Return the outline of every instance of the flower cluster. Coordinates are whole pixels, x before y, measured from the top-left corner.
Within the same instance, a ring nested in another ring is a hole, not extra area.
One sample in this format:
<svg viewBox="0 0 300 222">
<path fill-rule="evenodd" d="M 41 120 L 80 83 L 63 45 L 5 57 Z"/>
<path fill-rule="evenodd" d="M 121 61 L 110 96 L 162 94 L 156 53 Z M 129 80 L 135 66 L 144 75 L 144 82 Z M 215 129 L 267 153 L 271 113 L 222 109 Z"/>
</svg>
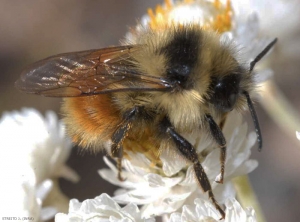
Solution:
<svg viewBox="0 0 300 222">
<path fill-rule="evenodd" d="M 101 169 L 99 172 L 104 179 L 115 185 L 121 186 L 123 189 L 117 190 L 113 199 L 122 204 L 134 203 L 138 205 L 143 205 L 141 210 L 143 218 L 147 218 L 154 215 L 160 216 L 180 210 L 185 205 L 189 205 L 193 204 L 196 198 L 201 198 L 201 200 L 208 200 L 207 195 L 203 193 L 196 181 L 192 166 L 187 163 L 182 157 L 163 152 L 161 155 L 162 164 L 162 168 L 155 167 L 151 167 L 151 162 L 142 154 L 137 154 L 131 153 L 130 160 L 124 158 L 123 163 L 125 170 L 122 175 L 127 179 L 123 182 L 117 180 L 117 168 L 105 157 L 104 159 L 110 169 Z M 206 156 L 202 163 L 202 165 L 212 183 L 213 191 L 218 201 L 224 204 L 230 198 L 235 197 L 235 191 L 231 179 L 237 176 L 247 174 L 257 167 L 257 161 L 249 159 L 251 150 L 257 138 L 254 133 L 247 134 L 247 124 L 243 123 L 240 115 L 236 113 L 232 113 L 228 118 L 223 131 L 225 136 L 228 140 L 227 145 L 227 157 L 225 167 L 225 180 L 223 185 L 214 182 L 220 174 L 219 149 L 215 149 Z M 208 141 L 203 138 L 199 144 L 191 138 L 188 139 L 194 145 L 199 153 L 213 145 Z M 219 219 L 221 217 L 216 213 Z"/>
<path fill-rule="evenodd" d="M 65 131 L 61 122 L 59 122 L 54 112 L 47 112 L 45 118 L 35 110 L 31 109 L 24 109 L 20 112 L 4 113 L 0 121 L 0 132 L 1 138 L 0 142 L 1 156 L 0 167 L 2 179 L 6 182 L 1 184 L 1 212 L 5 212 L 6 215 L 11 215 L 23 217 L 32 217 L 37 220 L 47 220 L 51 218 L 60 210 L 61 202 L 66 200 L 62 194 L 58 193 L 56 199 L 47 206 L 43 206 L 43 202 L 51 190 L 56 190 L 54 178 L 63 177 L 74 182 L 78 180 L 78 175 L 64 164 L 70 153 L 71 147 L 71 141 L 65 137 Z"/>
<path fill-rule="evenodd" d="M 199 199 L 195 199 L 194 205 L 187 205 L 183 206 L 181 214 L 178 212 L 172 213 L 169 219 L 166 219 L 170 222 L 182 222 L 186 221 L 195 222 L 216 222 L 220 221 L 218 213 L 215 208 L 210 202 L 203 200 Z M 252 208 L 248 208 L 244 210 L 237 201 L 233 198 L 228 198 L 225 203 L 226 209 L 226 215 L 225 222 L 256 222 L 255 212 Z"/>
<path fill-rule="evenodd" d="M 134 222 L 132 221 L 140 222 L 144 221 L 145 222 L 155 222 L 154 218 L 142 219 L 140 211 L 135 204 L 129 204 L 122 208 L 110 197 L 106 194 L 101 194 L 101 195 L 93 199 L 84 200 L 82 204 L 77 199 L 72 199 L 70 202 L 69 213 L 67 214 L 60 213 L 55 216 L 55 222 L 78 221 L 97 221 L 102 222 L 100 221 L 121 222 Z"/>
<path fill-rule="evenodd" d="M 131 203 L 122 208 L 110 197 L 106 194 L 101 194 L 101 195 L 93 199 L 86 200 L 81 203 L 75 199 L 70 200 L 69 214 L 58 213 L 55 217 L 55 222 L 68 222 L 88 221 L 109 222 L 154 222 L 155 220 L 153 217 L 145 218 L 142 215 L 137 205 Z M 184 222 L 188 221 L 193 222 L 219 222 L 219 214 L 213 205 L 208 201 L 200 199 L 196 199 L 192 205 L 187 205 L 183 206 L 182 211 L 173 213 L 168 216 L 164 214 L 163 221 L 176 222 Z M 226 217 L 225 222 L 256 222 L 255 213 L 252 208 L 243 209 L 237 201 L 233 198 L 229 198 L 225 203 L 226 209 Z"/>
</svg>

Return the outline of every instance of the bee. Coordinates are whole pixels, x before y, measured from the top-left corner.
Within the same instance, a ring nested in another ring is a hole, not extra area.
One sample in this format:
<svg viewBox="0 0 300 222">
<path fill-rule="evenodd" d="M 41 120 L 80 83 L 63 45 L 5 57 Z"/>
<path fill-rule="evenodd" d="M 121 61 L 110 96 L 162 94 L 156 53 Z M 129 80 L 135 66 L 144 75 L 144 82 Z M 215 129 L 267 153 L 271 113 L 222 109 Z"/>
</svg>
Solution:
<svg viewBox="0 0 300 222">
<path fill-rule="evenodd" d="M 56 55 L 35 63 L 23 71 L 20 78 L 16 83 L 16 87 L 23 92 L 53 97 L 64 97 L 62 109 L 68 134 L 72 137 L 74 142 L 88 149 L 101 150 L 109 147 L 111 156 L 118 159 L 118 176 L 121 181 L 121 161 L 125 151 L 134 149 L 131 144 L 136 144 L 141 152 L 146 152 L 150 144 L 150 152 L 159 154 L 162 143 L 168 143 L 170 147 L 178 152 L 193 165 L 196 178 L 204 192 L 207 192 L 210 199 L 224 219 L 226 215 L 215 199 L 209 180 L 199 160 L 196 150 L 190 142 L 181 135 L 189 133 L 208 133 L 220 149 L 221 176 L 217 182 L 223 183 L 225 169 L 226 149 L 226 141 L 221 129 L 226 115 L 233 110 L 240 110 L 248 105 L 255 127 L 260 150 L 262 146 L 262 138 L 257 117 L 249 94 L 254 90 L 255 86 L 253 69 L 255 65 L 276 43 L 276 39 L 266 46 L 256 58 L 251 62 L 249 67 L 239 61 L 232 43 L 220 40 L 220 35 L 215 32 L 201 29 L 198 25 L 173 25 L 163 30 L 154 30 L 150 28 L 145 28 L 135 42 L 128 42 L 120 46 Z"/>
</svg>

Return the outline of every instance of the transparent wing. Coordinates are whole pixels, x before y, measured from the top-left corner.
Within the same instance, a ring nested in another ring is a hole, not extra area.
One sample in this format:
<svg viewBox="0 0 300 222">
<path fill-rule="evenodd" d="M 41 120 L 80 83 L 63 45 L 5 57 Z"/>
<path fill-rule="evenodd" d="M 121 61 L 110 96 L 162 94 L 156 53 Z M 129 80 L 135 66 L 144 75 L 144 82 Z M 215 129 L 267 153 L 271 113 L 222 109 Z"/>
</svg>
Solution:
<svg viewBox="0 0 300 222">
<path fill-rule="evenodd" d="M 139 73 L 138 73 L 131 60 L 131 53 L 143 46 L 135 46 L 122 46 L 105 48 L 96 50 L 68 53 L 58 55 L 44 59 L 35 63 L 23 71 L 20 78 L 16 83 L 16 87 L 20 90 L 29 93 L 40 94 L 45 96 L 58 97 L 71 97 L 82 96 L 130 90 L 131 91 L 158 91 L 169 90 L 171 86 L 166 79 Z"/>
</svg>

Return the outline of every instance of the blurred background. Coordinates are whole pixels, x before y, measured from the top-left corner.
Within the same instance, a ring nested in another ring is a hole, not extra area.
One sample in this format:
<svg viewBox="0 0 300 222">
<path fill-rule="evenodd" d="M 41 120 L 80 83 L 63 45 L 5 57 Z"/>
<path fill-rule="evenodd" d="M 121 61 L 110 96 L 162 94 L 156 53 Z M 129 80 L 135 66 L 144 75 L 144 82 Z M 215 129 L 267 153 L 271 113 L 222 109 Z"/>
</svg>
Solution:
<svg viewBox="0 0 300 222">
<path fill-rule="evenodd" d="M 162 1 L 156 0 L 149 1 L 133 0 L 128 1 L 110 0 L 85 1 L 77 0 L 56 0 L 46 1 L 30 0 L 22 1 L 0 0 L 0 68 L 1 72 L 0 91 L 0 112 L 6 111 L 19 110 L 23 107 L 34 107 L 43 113 L 47 110 L 54 110 L 59 114 L 61 100 L 52 98 L 22 94 L 15 89 L 14 83 L 23 69 L 28 65 L 36 61 L 52 55 L 67 52 L 99 48 L 119 44 L 119 39 L 123 38 L 129 27 L 135 25 L 139 18 L 144 15 L 148 7 L 153 7 Z M 250 174 L 250 178 L 266 217 L 267 221 L 299 221 L 300 215 L 300 141 L 296 140 L 295 134 L 288 135 L 280 129 L 258 103 L 256 106 L 264 138 L 263 152 L 259 153 L 254 147 L 252 156 L 259 161 L 259 166 L 254 172 Z M 97 170 L 104 167 L 102 154 L 95 155 L 80 152 L 75 147 L 67 164 L 81 175 L 81 181 L 76 184 L 60 179 L 60 184 L 63 191 L 69 198 L 76 198 L 81 201 L 88 198 L 93 198 L 101 193 L 106 192 L 112 195 L 115 188 L 107 182 L 103 181 L 97 173 Z M 300 110 L 299 89 L 300 51 L 295 51 L 291 54 L 285 54 L 274 61 L 272 66 L 275 71 L 275 81 L 293 105 L 296 110 Z M 279 36 L 279 48 L 285 48 L 284 43 L 300 44 L 300 21 L 298 30 L 294 30 L 293 34 L 284 33 L 283 42 Z M 245 117 L 249 119 L 249 113 L 245 113 Z M 250 128 L 253 129 L 253 124 L 249 123 Z M 280 50 L 274 50 L 280 54 Z"/>
</svg>

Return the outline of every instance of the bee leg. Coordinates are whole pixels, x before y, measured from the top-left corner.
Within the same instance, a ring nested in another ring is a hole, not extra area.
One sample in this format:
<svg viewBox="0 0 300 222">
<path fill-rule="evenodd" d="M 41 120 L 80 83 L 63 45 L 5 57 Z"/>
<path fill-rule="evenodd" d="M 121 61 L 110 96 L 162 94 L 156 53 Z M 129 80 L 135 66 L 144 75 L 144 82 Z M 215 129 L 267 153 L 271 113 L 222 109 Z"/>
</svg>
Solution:
<svg viewBox="0 0 300 222">
<path fill-rule="evenodd" d="M 113 143 L 112 147 L 111 148 L 111 153 L 112 157 L 117 158 L 117 164 L 118 174 L 118 178 L 120 181 L 124 181 L 126 180 L 122 177 L 121 172 L 122 174 L 122 164 L 123 152 L 123 148 L 120 144 L 119 146 Z"/>
<path fill-rule="evenodd" d="M 205 118 L 209 125 L 210 132 L 214 139 L 220 147 L 221 151 L 220 157 L 221 169 L 221 173 L 220 178 L 215 182 L 219 183 L 223 183 L 225 170 L 226 151 L 226 140 L 224 136 L 220 127 L 216 123 L 213 119 L 211 115 L 207 114 L 206 113 Z"/>
<path fill-rule="evenodd" d="M 221 130 L 224 128 L 225 123 L 227 119 L 228 113 L 226 115 L 225 113 L 221 121 L 220 122 L 219 126 Z"/>
<path fill-rule="evenodd" d="M 215 198 L 209 181 L 207 176 L 202 166 L 199 161 L 198 156 L 195 149 L 188 141 L 175 131 L 169 120 L 165 117 L 161 123 L 161 128 L 164 132 L 162 133 L 167 133 L 172 139 L 175 144 L 176 147 L 181 154 L 187 159 L 193 163 L 194 171 L 197 179 L 200 185 L 204 192 L 208 192 L 208 194 L 209 198 L 216 208 L 220 213 L 222 217 L 221 219 L 225 219 L 225 213 L 221 207 L 220 207 Z"/>
<path fill-rule="evenodd" d="M 124 139 L 125 139 L 131 126 L 133 120 L 135 116 L 138 111 L 138 107 L 134 107 L 133 109 L 125 113 L 123 117 L 123 121 L 121 122 L 116 130 L 112 136 L 111 141 L 112 139 L 111 152 L 112 157 L 116 157 L 117 159 L 118 178 L 120 181 L 124 181 L 125 179 L 121 176 L 122 168 L 123 148 L 122 144 Z"/>
</svg>

